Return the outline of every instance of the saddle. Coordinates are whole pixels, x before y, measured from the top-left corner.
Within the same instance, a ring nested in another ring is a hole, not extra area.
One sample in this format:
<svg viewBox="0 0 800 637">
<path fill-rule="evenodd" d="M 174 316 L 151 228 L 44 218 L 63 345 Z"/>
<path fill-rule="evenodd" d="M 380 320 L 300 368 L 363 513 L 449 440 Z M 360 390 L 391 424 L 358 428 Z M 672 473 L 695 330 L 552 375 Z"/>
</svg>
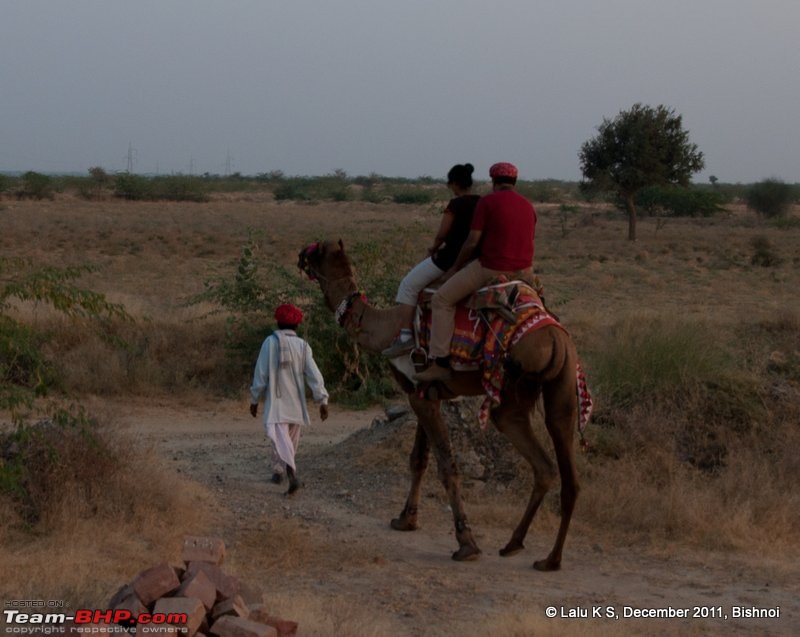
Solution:
<svg viewBox="0 0 800 637">
<path fill-rule="evenodd" d="M 454 371 L 467 371 L 482 370 L 481 383 L 487 395 L 479 411 L 478 420 L 483 429 L 488 425 L 491 408 L 500 404 L 505 377 L 507 353 L 523 336 L 534 330 L 550 325 L 564 329 L 556 316 L 547 310 L 544 303 L 542 287 L 537 280 L 532 283 L 516 280 L 509 280 L 502 276 L 477 291 L 456 307 L 455 327 L 450 350 L 451 366 Z M 431 299 L 436 289 L 426 288 L 420 295 L 414 326 L 416 348 L 410 355 L 393 359 L 391 363 L 411 380 L 414 372 L 427 364 L 427 350 L 430 338 L 431 316 Z M 579 428 L 582 434 L 591 414 L 592 401 L 581 364 L 577 361 L 578 380 Z"/>
<path fill-rule="evenodd" d="M 541 287 L 537 290 L 527 282 L 507 279 L 501 275 L 488 285 L 480 289 L 456 307 L 455 327 L 450 349 L 451 365 L 457 371 L 473 370 L 485 366 L 492 367 L 503 360 L 511 337 L 531 317 L 549 318 L 548 324 L 557 323 L 557 319 L 545 309 L 541 293 Z M 415 336 L 419 348 L 426 350 L 429 344 L 432 313 L 431 299 L 436 290 L 427 287 L 420 295 L 415 322 Z"/>
</svg>

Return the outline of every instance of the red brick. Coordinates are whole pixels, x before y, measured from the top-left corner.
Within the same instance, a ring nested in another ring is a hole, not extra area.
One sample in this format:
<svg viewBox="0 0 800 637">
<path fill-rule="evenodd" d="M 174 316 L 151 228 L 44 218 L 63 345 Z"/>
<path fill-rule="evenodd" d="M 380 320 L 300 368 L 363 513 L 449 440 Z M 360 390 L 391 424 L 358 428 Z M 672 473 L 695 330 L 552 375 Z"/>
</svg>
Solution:
<svg viewBox="0 0 800 637">
<path fill-rule="evenodd" d="M 219 566 L 223 563 L 225 555 L 225 545 L 223 541 L 218 538 L 186 536 L 183 543 L 183 560 L 187 563 L 194 561 L 202 561 L 211 563 Z"/>
<path fill-rule="evenodd" d="M 198 572 L 186 578 L 181 585 L 176 595 L 182 597 L 197 598 L 201 600 L 206 610 L 210 610 L 216 602 L 217 596 L 217 590 L 215 585 L 204 571 L 198 571 Z"/>
<path fill-rule="evenodd" d="M 249 619 L 261 623 L 272 626 L 278 631 L 279 637 L 292 637 L 297 633 L 298 623 L 282 619 L 270 614 L 265 604 L 260 603 L 249 605 Z"/>
<path fill-rule="evenodd" d="M 132 584 L 137 595 L 144 605 L 148 606 L 158 599 L 178 589 L 180 582 L 173 568 L 166 563 L 163 563 L 144 571 L 137 575 Z"/>
<path fill-rule="evenodd" d="M 132 590 L 127 596 L 110 606 L 110 608 L 116 610 L 118 609 L 130 611 L 134 618 L 138 617 L 139 615 L 147 612 L 147 608 L 142 603 L 136 594 Z"/>
<path fill-rule="evenodd" d="M 177 597 L 160 598 L 156 603 L 154 608 L 153 613 L 177 614 L 187 614 L 187 621 L 182 624 L 175 624 L 176 627 L 186 627 L 187 633 L 181 633 L 187 637 L 193 637 L 197 631 L 204 627 L 204 623 L 206 619 L 206 610 L 201 600 L 197 598 Z"/>
<path fill-rule="evenodd" d="M 279 637 L 276 628 L 242 618 L 225 615 L 214 621 L 209 632 L 217 637 Z"/>
<path fill-rule="evenodd" d="M 249 616 L 249 610 L 243 599 L 238 595 L 224 600 L 216 604 L 211 611 L 211 615 L 214 620 L 221 616 L 226 615 L 230 615 L 240 617 L 247 619 Z"/>
<path fill-rule="evenodd" d="M 298 629 L 298 623 L 272 616 L 271 616 L 262 622 L 277 629 L 278 637 L 295 637 Z"/>
<path fill-rule="evenodd" d="M 248 607 L 249 613 L 248 618 L 254 621 L 262 623 L 267 623 L 264 621 L 271 616 L 266 606 L 262 603 L 258 603 L 254 604 L 250 604 Z"/>
<path fill-rule="evenodd" d="M 241 581 L 239 588 L 239 593 L 248 605 L 262 603 L 264 600 L 264 595 L 263 591 L 247 582 Z"/>
<path fill-rule="evenodd" d="M 217 599 L 220 601 L 227 598 L 233 597 L 239 593 L 240 586 L 238 579 L 227 574 L 219 567 L 210 563 L 201 561 L 193 561 L 188 563 L 185 578 L 189 578 L 202 570 L 214 584 L 218 592 Z"/>
<path fill-rule="evenodd" d="M 109 608 L 114 608 L 124 599 L 130 595 L 135 593 L 132 585 L 129 583 L 120 587 L 117 591 L 111 598 L 109 602 Z"/>
</svg>

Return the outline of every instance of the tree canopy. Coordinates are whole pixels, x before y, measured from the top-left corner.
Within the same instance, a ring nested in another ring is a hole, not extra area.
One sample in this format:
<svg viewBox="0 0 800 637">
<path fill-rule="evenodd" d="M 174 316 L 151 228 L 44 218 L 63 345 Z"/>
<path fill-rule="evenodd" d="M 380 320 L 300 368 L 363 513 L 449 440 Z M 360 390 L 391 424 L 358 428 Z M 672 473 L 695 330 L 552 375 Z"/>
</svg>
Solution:
<svg viewBox="0 0 800 637">
<path fill-rule="evenodd" d="M 636 240 L 636 211 L 634 199 L 637 192 L 647 186 L 673 184 L 687 187 L 691 175 L 705 167 L 703 156 L 695 144 L 689 142 L 689 135 L 682 125 L 682 117 L 675 114 L 674 110 L 661 105 L 655 108 L 637 103 L 629 111 L 622 111 L 612 120 L 605 118 L 598 128 L 598 134 L 583 144 L 579 155 L 585 185 L 594 189 L 616 191 L 625 201 L 629 216 L 629 239 Z"/>
</svg>

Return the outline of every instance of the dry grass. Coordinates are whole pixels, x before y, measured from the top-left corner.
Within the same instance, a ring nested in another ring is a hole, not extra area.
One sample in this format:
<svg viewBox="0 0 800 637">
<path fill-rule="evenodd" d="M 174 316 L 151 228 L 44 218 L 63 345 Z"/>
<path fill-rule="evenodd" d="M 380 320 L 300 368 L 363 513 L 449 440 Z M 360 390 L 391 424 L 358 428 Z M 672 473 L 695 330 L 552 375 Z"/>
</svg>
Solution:
<svg viewBox="0 0 800 637">
<path fill-rule="evenodd" d="M 795 531 L 800 525 L 798 495 L 798 371 L 800 344 L 800 265 L 798 224 L 772 225 L 734 207 L 729 216 L 708 220 L 671 219 L 664 223 L 642 218 L 636 244 L 627 242 L 625 218 L 604 208 L 585 206 L 563 226 L 557 206 L 538 206 L 536 264 L 550 305 L 568 327 L 590 365 L 624 322 L 678 324 L 700 331 L 727 352 L 727 367 L 761 399 L 763 420 L 742 428 L 726 416 L 735 402 L 735 383 L 709 403 L 709 393 L 649 396 L 623 410 L 596 394 L 599 419 L 588 431 L 593 453 L 581 456 L 582 493 L 575 519 L 576 527 L 648 541 L 780 556 L 797 555 Z M 209 308 L 187 308 L 184 301 L 203 290 L 203 281 L 230 272 L 251 228 L 264 229 L 263 250 L 270 260 L 292 268 L 301 245 L 323 238 L 344 238 L 348 246 L 375 245 L 380 273 L 398 278 L 421 256 L 439 221 L 436 207 L 357 203 L 298 204 L 224 195 L 206 204 L 175 203 L 89 202 L 62 196 L 51 202 L 3 201 L 0 251 L 54 265 L 91 262 L 100 268 L 83 282 L 123 304 L 139 321 L 122 329 L 131 348 L 120 352 L 60 321 L 40 308 L 22 308 L 31 319 L 58 331 L 51 346 L 61 365 L 64 386 L 74 393 L 113 396 L 190 395 L 198 390 L 212 393 L 242 371 L 228 369 L 221 346 L 222 319 L 194 320 Z M 86 521 L 55 507 L 52 535 L 34 539 L 5 534 L 0 576 L 6 597 L 32 594 L 62 598 L 69 589 L 77 601 L 100 603 L 116 583 L 136 572 L 150 549 L 163 558 L 172 554 L 183 531 L 203 526 L 192 489 L 153 468 L 145 453 L 145 475 L 160 475 L 159 480 L 141 478 L 145 502 L 151 503 L 124 525 L 110 512 Z M 268 537 L 262 566 L 290 570 L 300 560 L 334 560 L 337 547 L 310 545 L 299 521 L 263 520 L 267 533 L 253 532 L 252 545 Z M 352 607 L 330 608 L 313 600 L 275 594 L 275 602 L 285 616 L 304 616 L 304 634 L 334 634 L 344 620 L 353 621 L 354 635 L 386 635 L 392 630 Z M 472 519 L 481 526 L 509 528 L 521 513 L 523 502 L 516 494 L 487 503 L 479 486 L 467 492 Z M 504 619 L 502 634 L 566 634 L 539 616 L 519 615 Z M 708 445 L 710 440 L 725 447 L 724 462 L 707 469 L 687 461 L 687 447 Z M 557 525 L 557 495 L 552 494 L 535 524 L 549 533 Z M 767 267 L 753 263 L 753 236 L 764 237 L 776 259 Z M 570 627 L 569 634 L 609 635 L 602 626 Z M 395 461 L 392 449 L 379 448 L 373 461 Z M 62 573 L 57 584 L 46 575 L 55 569 Z"/>
<path fill-rule="evenodd" d="M 141 570 L 159 562 L 179 557 L 182 535 L 200 532 L 208 527 L 214 501 L 203 488 L 180 477 L 163 465 L 163 459 L 152 449 L 143 447 L 126 435 L 107 425 L 90 440 L 68 430 L 54 431 L 58 438 L 30 443 L 37 449 L 51 448 L 58 456 L 55 462 L 48 461 L 39 450 L 35 452 L 32 469 L 33 478 L 28 486 L 32 504 L 22 509 L 9 498 L 4 497 L 0 530 L 0 595 L 6 599 L 43 599 L 64 600 L 76 607 L 98 607 L 104 605 L 119 586 Z"/>
</svg>

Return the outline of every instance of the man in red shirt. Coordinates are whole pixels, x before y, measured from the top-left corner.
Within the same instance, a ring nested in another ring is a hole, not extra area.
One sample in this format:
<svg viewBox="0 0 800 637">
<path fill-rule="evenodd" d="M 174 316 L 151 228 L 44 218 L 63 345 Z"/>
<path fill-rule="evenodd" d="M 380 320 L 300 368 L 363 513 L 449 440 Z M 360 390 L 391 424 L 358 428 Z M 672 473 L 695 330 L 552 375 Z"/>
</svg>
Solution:
<svg viewBox="0 0 800 637">
<path fill-rule="evenodd" d="M 469 235 L 452 267 L 443 277 L 447 280 L 432 297 L 432 319 L 429 358 L 436 361 L 425 370 L 414 376 L 415 380 L 428 382 L 447 379 L 451 376 L 449 355 L 454 326 L 455 305 L 502 273 L 512 278 L 529 278 L 532 272 L 536 215 L 533 205 L 515 190 L 518 171 L 514 165 L 504 162 L 495 164 L 490 169 L 493 192 L 480 199 L 475 210 Z M 475 256 L 479 252 L 477 259 L 467 262 Z"/>
</svg>

